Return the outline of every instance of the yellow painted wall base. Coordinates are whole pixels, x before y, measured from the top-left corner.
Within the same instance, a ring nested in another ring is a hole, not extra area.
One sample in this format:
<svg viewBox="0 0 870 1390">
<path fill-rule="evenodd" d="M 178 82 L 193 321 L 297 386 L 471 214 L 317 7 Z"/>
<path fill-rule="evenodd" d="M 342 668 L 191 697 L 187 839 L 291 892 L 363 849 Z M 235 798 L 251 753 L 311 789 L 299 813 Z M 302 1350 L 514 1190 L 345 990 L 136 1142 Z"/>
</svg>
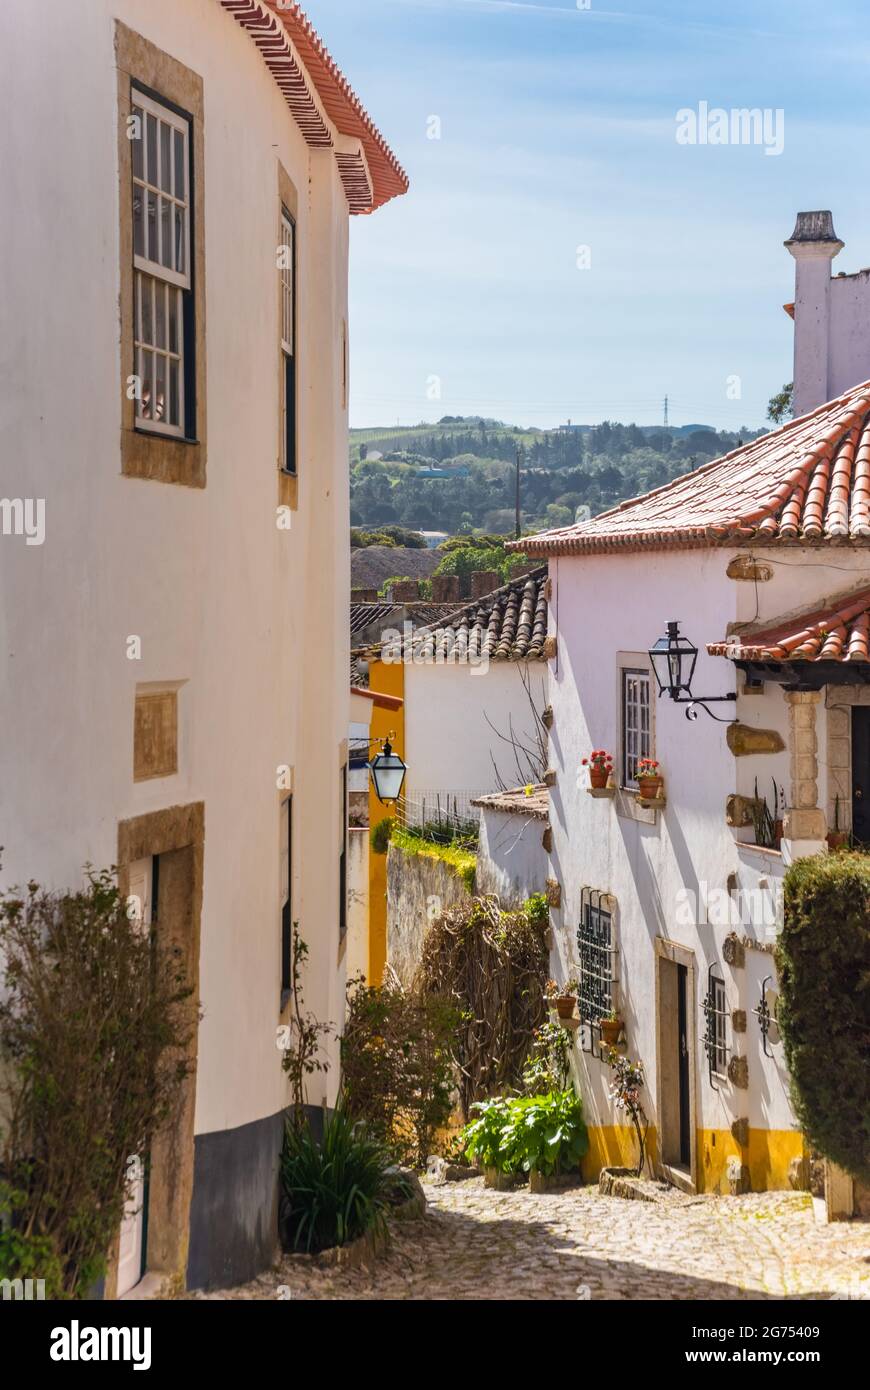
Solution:
<svg viewBox="0 0 870 1390">
<path fill-rule="evenodd" d="M 698 1169 L 697 1180 L 699 1192 L 729 1192 L 727 1169 L 728 1158 L 736 1157 L 749 1166 L 751 1191 L 790 1190 L 789 1164 L 804 1153 L 803 1135 L 797 1131 L 763 1130 L 749 1130 L 749 1141 L 745 1149 L 738 1145 L 729 1130 L 697 1130 Z M 592 1126 L 588 1129 L 589 1149 L 581 1164 L 582 1177 L 588 1182 L 596 1182 L 602 1167 L 635 1167 L 639 1156 L 634 1128 L 623 1126 Z M 647 1173 L 658 1170 L 658 1149 L 656 1129 L 651 1126 L 647 1135 L 647 1152 L 649 1161 L 645 1166 Z"/>
</svg>

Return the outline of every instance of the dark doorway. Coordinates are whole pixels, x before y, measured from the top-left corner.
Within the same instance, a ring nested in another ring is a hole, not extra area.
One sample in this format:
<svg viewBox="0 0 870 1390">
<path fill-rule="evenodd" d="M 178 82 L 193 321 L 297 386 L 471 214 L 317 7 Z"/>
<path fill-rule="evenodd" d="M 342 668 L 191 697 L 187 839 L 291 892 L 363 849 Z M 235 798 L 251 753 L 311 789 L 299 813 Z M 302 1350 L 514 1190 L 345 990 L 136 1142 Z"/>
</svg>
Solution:
<svg viewBox="0 0 870 1390">
<path fill-rule="evenodd" d="M 689 1091 L 689 1062 L 687 1010 L 687 981 L 688 971 L 685 965 L 677 964 L 677 985 L 678 1025 L 677 1029 L 679 1094 L 679 1139 L 680 1163 L 687 1166 L 690 1161 L 690 1114 Z"/>
<path fill-rule="evenodd" d="M 853 837 L 856 844 L 870 846 L 870 707 L 852 707 L 852 819 Z"/>
</svg>

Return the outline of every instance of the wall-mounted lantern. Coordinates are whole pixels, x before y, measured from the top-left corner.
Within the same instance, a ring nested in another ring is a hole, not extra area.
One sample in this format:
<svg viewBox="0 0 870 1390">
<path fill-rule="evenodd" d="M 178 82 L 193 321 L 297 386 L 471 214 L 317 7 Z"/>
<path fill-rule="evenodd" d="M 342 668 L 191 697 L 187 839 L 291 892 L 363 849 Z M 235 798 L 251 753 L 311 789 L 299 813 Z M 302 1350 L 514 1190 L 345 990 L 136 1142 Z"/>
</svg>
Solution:
<svg viewBox="0 0 870 1390">
<path fill-rule="evenodd" d="M 687 704 L 686 717 L 691 720 L 697 719 L 698 707 L 703 708 L 714 719 L 719 718 L 706 708 L 709 703 L 737 700 L 736 692 L 712 697 L 700 697 L 692 695 L 691 686 L 698 654 L 698 649 L 690 640 L 680 634 L 678 621 L 668 621 L 666 634 L 658 639 L 648 653 L 659 689 L 659 696 L 666 693 L 674 702 Z"/>
<path fill-rule="evenodd" d="M 368 765 L 376 794 L 381 802 L 396 801 L 400 795 L 406 772 L 406 765 L 400 757 L 393 752 L 389 739 L 383 741 L 382 750 L 372 758 Z"/>
</svg>

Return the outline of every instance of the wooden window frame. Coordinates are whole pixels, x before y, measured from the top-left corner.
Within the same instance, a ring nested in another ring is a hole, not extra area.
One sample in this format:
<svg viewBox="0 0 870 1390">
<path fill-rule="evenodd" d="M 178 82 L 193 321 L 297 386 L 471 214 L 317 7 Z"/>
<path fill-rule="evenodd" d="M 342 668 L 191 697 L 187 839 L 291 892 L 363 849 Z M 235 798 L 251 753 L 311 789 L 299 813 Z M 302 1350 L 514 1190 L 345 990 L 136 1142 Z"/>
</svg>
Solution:
<svg viewBox="0 0 870 1390">
<path fill-rule="evenodd" d="M 653 756 L 652 679 L 650 671 L 644 667 L 620 666 L 620 785 L 627 790 L 638 790 L 637 778 L 632 772 L 631 763 L 636 768 L 639 759 Z M 642 727 L 642 698 L 630 703 L 637 708 L 639 719 L 636 727 L 629 724 L 629 703 L 628 685 L 631 678 L 646 684 L 646 697 L 647 726 L 645 732 Z M 629 739 L 632 734 L 637 735 L 637 750 L 633 754 L 629 749 Z"/>
</svg>

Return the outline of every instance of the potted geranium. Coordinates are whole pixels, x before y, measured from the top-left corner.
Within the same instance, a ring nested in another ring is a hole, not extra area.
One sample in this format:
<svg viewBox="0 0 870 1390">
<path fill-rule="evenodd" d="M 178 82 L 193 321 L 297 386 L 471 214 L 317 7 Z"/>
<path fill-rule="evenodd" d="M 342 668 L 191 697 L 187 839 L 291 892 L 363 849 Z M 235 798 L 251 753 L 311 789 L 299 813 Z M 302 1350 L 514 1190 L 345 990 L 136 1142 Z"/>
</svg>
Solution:
<svg viewBox="0 0 870 1390">
<path fill-rule="evenodd" d="M 599 1020 L 599 1025 L 601 1032 L 601 1040 L 603 1044 L 612 1047 L 616 1045 L 623 1027 L 623 1023 L 614 1007 L 608 1015 Z"/>
<path fill-rule="evenodd" d="M 839 795 L 836 795 L 834 805 L 834 824 L 832 829 L 827 833 L 826 840 L 829 850 L 836 851 L 847 845 L 849 841 L 849 830 L 841 829 L 839 824 L 840 814 Z"/>
<path fill-rule="evenodd" d="M 600 749 L 592 751 L 588 757 L 582 760 L 582 765 L 589 768 L 590 787 L 597 789 L 607 788 L 608 781 L 613 770 L 613 762 L 612 755 L 605 750 Z"/>
<path fill-rule="evenodd" d="M 549 1006 L 556 1009 L 560 1018 L 564 1019 L 573 1018 L 577 995 L 577 991 L 574 982 L 570 979 L 560 986 L 553 980 L 548 980 L 545 993 Z"/>
<path fill-rule="evenodd" d="M 646 799 L 658 799 L 661 794 L 664 780 L 660 770 L 660 765 L 658 761 L 652 758 L 640 758 L 637 763 L 636 776 L 640 795 Z"/>
</svg>

